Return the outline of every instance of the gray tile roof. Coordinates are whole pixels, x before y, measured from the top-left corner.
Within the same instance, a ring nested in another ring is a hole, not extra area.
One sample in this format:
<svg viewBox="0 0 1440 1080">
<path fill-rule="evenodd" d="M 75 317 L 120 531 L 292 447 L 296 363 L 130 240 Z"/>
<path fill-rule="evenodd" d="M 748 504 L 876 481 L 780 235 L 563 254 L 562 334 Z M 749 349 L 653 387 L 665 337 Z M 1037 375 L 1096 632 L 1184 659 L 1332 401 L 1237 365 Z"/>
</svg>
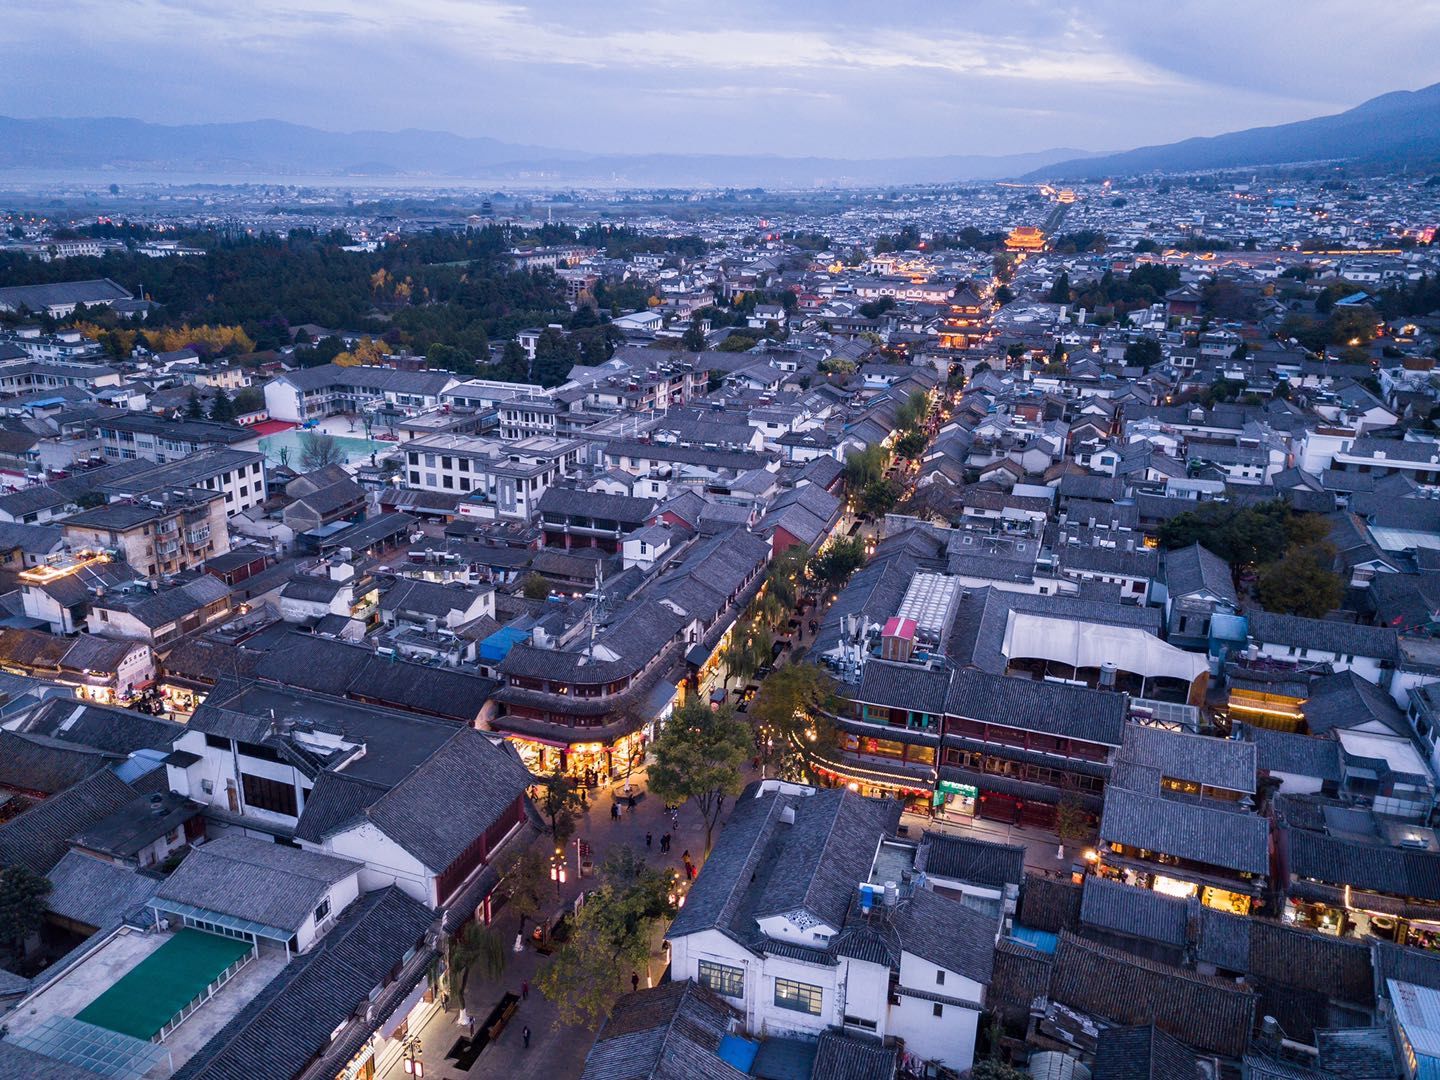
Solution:
<svg viewBox="0 0 1440 1080">
<path fill-rule="evenodd" d="M 1256 765 L 1261 772 L 1286 773 L 1334 781 L 1340 781 L 1342 774 L 1340 747 L 1336 740 L 1286 732 L 1245 724 L 1243 728 L 1243 737 L 1255 745 L 1257 754 Z"/>
<path fill-rule="evenodd" d="M 1268 820 L 1242 811 L 1221 809 L 1159 796 L 1132 792 L 1112 785 L 1107 788 L 1099 833 L 1103 842 L 1150 850 L 1236 871 L 1264 874 L 1268 867 Z"/>
<path fill-rule="evenodd" d="M 305 1070 L 319 1054 L 329 1052 L 340 1058 L 331 1070 L 337 1074 L 374 1029 L 362 1021 L 350 1023 L 358 1010 L 363 1017 L 369 990 L 388 979 L 410 949 L 420 945 L 435 915 L 393 886 L 363 895 L 342 914 L 327 935 L 307 953 L 295 958 L 175 1073 L 175 1080 L 252 1080 L 255 1076 L 292 1077 Z M 394 983 L 377 1003 L 377 1021 L 415 984 Z M 333 1033 L 349 1024 L 341 1037 L 332 1040 Z"/>
<path fill-rule="evenodd" d="M 0 787 L 46 796 L 66 790 L 82 780 L 123 760 L 123 756 L 109 753 L 85 746 L 68 745 L 52 737 L 0 730 Z"/>
<path fill-rule="evenodd" d="M 1164 776 L 1212 787 L 1253 794 L 1256 790 L 1257 752 L 1253 743 L 1175 731 L 1141 724 L 1127 724 L 1120 757 L 1128 761 L 1159 769 Z"/>
<path fill-rule="evenodd" d="M 284 930 L 297 931 L 333 884 L 363 869 L 361 863 L 242 836 L 224 836 L 192 850 L 156 893 L 156 900 L 169 900 Z"/>
<path fill-rule="evenodd" d="M 915 664 L 870 660 L 862 667 L 860 684 L 848 694 L 852 700 L 872 705 L 940 715 L 944 712 L 946 699 L 953 673 L 949 668 L 926 668 Z"/>
<path fill-rule="evenodd" d="M 956 672 L 949 688 L 945 711 L 952 715 L 1111 746 L 1120 746 L 1126 729 L 1127 699 L 1121 694 L 996 674 L 967 668 Z"/>
<path fill-rule="evenodd" d="M 1196 1055 L 1183 1044 L 1152 1024 L 1130 1027 L 1113 1027 L 1102 1030 L 1097 1041 L 1090 1080 L 1203 1080 Z"/>
<path fill-rule="evenodd" d="M 825 1032 L 818 1040 L 811 1076 L 820 1080 L 893 1080 L 898 1066 L 899 1049 L 881 1045 L 878 1040 L 866 1039 L 835 1032 Z"/>
<path fill-rule="evenodd" d="M 1208 594 L 1233 605 L 1239 603 L 1228 564 L 1222 559 L 1197 542 L 1188 547 L 1170 551 L 1165 555 L 1164 572 L 1170 598 Z"/>
<path fill-rule="evenodd" d="M 509 742 L 498 744 L 471 728 L 461 728 L 449 742 L 392 789 L 365 809 L 367 820 L 436 873 L 445 869 L 472 843 L 493 826 L 534 780 Z M 435 807 L 444 806 L 444 813 L 436 814 Z"/>
<path fill-rule="evenodd" d="M 927 889 L 917 889 L 907 898 L 902 898 L 892 913 L 891 920 L 903 950 L 984 985 L 991 981 L 995 942 L 999 927 L 997 918 Z"/>
<path fill-rule="evenodd" d="M 1287 846 L 1290 871 L 1293 875 L 1331 884 L 1421 900 L 1440 901 L 1440 854 L 1428 851 L 1404 849 L 1373 842 L 1357 841 L 1306 829 L 1286 828 L 1283 833 Z"/>
<path fill-rule="evenodd" d="M 1230 980 L 1210 977 L 1152 961 L 1062 932 L 1054 961 L 1048 996 L 1057 1002 L 1120 1025 L 1152 1024 L 1186 1045 L 1205 1052 L 1237 1059 L 1247 1047 L 1255 1017 L 1257 995 Z"/>
<path fill-rule="evenodd" d="M 837 928 L 842 926 L 859 883 L 867 878 L 880 839 L 894 834 L 900 812 L 899 803 L 867 799 L 843 788 L 827 789 L 808 796 L 763 792 L 754 784 L 740 796 L 684 906 L 672 924 L 668 936 L 674 938 L 708 929 L 718 929 L 749 945 L 758 938 L 757 916 L 805 909 Z M 787 811 L 793 811 L 793 824 L 784 821 Z"/>
<path fill-rule="evenodd" d="M 22 864 L 35 873 L 47 875 L 68 851 L 67 839 L 78 831 L 93 824 L 135 799 L 137 791 L 107 769 L 90 776 L 60 793 L 48 798 L 0 826 L 0 865 Z"/>
<path fill-rule="evenodd" d="M 990 888 L 1002 889 L 1007 885 L 1019 885 L 1024 879 L 1024 864 L 1025 848 L 1021 845 L 1008 845 L 947 833 L 926 831 L 922 840 L 916 866 L 932 877 L 939 877 Z"/>
<path fill-rule="evenodd" d="M 584 1063 L 581 1080 L 741 1080 L 747 1076 L 720 1058 L 716 1051 L 739 1014 L 716 994 L 690 981 L 668 983 L 619 998 L 597 1036 Z"/>
<path fill-rule="evenodd" d="M 1248 612 L 1250 637 L 1257 642 L 1318 650 L 1344 655 L 1382 659 L 1396 659 L 1398 655 L 1397 633 L 1394 629 L 1258 611 Z"/>
<path fill-rule="evenodd" d="M 127 755 L 139 749 L 168 747 L 184 730 L 184 726 L 173 721 L 129 710 L 93 704 L 67 698 L 52 698 L 46 700 L 19 718 L 7 722 L 14 731 L 50 737 L 60 742 L 93 748 L 107 753 Z"/>
<path fill-rule="evenodd" d="M 158 878 L 72 850 L 66 854 L 49 874 L 52 889 L 46 900 L 49 911 L 68 919 L 97 928 L 119 923 L 132 916 L 142 918 L 148 902 L 161 883 Z"/>
</svg>

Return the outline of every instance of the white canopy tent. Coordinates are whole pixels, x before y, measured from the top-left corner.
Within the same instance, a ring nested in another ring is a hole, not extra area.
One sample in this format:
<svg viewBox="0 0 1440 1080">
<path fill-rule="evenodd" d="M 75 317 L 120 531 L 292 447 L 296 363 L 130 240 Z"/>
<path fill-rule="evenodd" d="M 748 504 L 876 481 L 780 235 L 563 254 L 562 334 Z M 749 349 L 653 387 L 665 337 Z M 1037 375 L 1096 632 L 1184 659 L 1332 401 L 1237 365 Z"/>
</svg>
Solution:
<svg viewBox="0 0 1440 1080">
<path fill-rule="evenodd" d="M 1168 677 L 1191 683 L 1209 668 L 1205 655 L 1182 651 L 1140 628 L 1069 620 L 1010 610 L 1002 650 L 1008 660 L 1044 659 L 1076 668 L 1098 668 L 1107 663 L 1145 678 Z"/>
</svg>

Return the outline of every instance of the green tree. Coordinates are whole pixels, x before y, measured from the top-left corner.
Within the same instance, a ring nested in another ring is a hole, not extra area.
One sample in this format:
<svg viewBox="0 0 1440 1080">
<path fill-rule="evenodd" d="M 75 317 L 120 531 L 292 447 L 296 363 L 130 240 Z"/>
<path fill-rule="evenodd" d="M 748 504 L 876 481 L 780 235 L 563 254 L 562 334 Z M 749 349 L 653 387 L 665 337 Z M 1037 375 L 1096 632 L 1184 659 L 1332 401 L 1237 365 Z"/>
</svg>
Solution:
<svg viewBox="0 0 1440 1080">
<path fill-rule="evenodd" d="M 51 890 L 51 883 L 44 877 L 34 873 L 22 865 L 16 864 L 0 870 L 0 942 L 10 946 L 16 953 L 23 951 L 25 940 L 43 926 L 46 910 L 46 900 Z"/>
<path fill-rule="evenodd" d="M 1129 367 L 1137 367 L 1147 370 L 1162 360 L 1162 351 L 1159 341 L 1152 338 L 1146 337 L 1127 345 L 1123 358 L 1123 363 Z"/>
<path fill-rule="evenodd" d="M 196 390 L 192 388 L 188 395 L 185 415 L 187 419 L 198 420 L 205 418 L 205 409 Z"/>
<path fill-rule="evenodd" d="M 869 483 L 862 489 L 858 502 L 858 508 L 862 515 L 871 519 L 881 517 L 893 509 L 902 494 L 899 483 L 890 479 L 880 479 Z"/>
<path fill-rule="evenodd" d="M 534 918 L 544 911 L 548 902 L 551 885 L 549 877 L 550 865 L 543 853 L 532 845 L 511 851 L 498 867 L 501 877 L 497 889 L 507 908 L 520 917 L 522 933 L 527 921 Z"/>
<path fill-rule="evenodd" d="M 926 435 L 923 431 L 913 429 L 908 431 L 897 440 L 894 446 L 894 451 L 897 457 L 904 459 L 914 460 L 923 452 L 928 442 Z"/>
<path fill-rule="evenodd" d="M 233 402 L 223 389 L 216 389 L 210 412 L 210 419 L 219 422 L 232 422 L 236 414 Z"/>
<path fill-rule="evenodd" d="M 521 589 L 522 595 L 528 600 L 544 600 L 549 597 L 551 590 L 550 582 L 540 574 L 532 572 L 524 579 Z"/>
<path fill-rule="evenodd" d="M 706 337 L 704 332 L 701 328 L 697 318 L 691 324 L 682 337 L 681 342 L 682 346 L 686 351 L 699 353 L 706 349 Z"/>
<path fill-rule="evenodd" d="M 1259 571 L 1255 594 L 1268 611 L 1318 618 L 1339 607 L 1344 594 L 1345 581 L 1332 570 L 1336 553 L 1332 545 L 1323 542 L 1290 548 L 1283 557 L 1267 564 Z"/>
<path fill-rule="evenodd" d="M 928 395 L 923 391 L 915 390 L 909 396 L 896 410 L 896 427 L 903 431 L 915 428 L 924 421 L 929 412 L 930 402 Z"/>
<path fill-rule="evenodd" d="M 565 773 L 558 757 L 551 771 L 537 778 L 538 793 L 537 807 L 548 826 L 547 830 L 555 846 L 562 846 L 575 831 L 575 817 L 583 808 L 584 804 L 577 781 Z"/>
<path fill-rule="evenodd" d="M 843 480 L 847 493 L 855 496 L 868 484 L 882 479 L 889 463 L 889 451 L 880 444 L 876 443 L 847 453 L 842 473 Z"/>
<path fill-rule="evenodd" d="M 705 851 L 710 851 L 714 829 L 728 799 L 738 795 L 743 787 L 741 768 L 750 751 L 751 735 L 748 725 L 736 719 L 729 707 L 712 709 L 704 702 L 692 698 L 673 714 L 652 746 L 654 762 L 649 771 L 649 786 L 652 793 L 667 803 L 691 802 L 700 814 L 706 830 Z"/>
<path fill-rule="evenodd" d="M 828 588 L 837 588 L 865 563 L 865 545 L 857 538 L 845 537 L 833 541 L 811 560 L 808 566 L 808 573 Z"/>
<path fill-rule="evenodd" d="M 1053 284 L 1047 295 L 1048 302 L 1056 304 L 1068 304 L 1071 299 L 1071 285 L 1069 276 L 1067 271 L 1062 271 Z"/>
<path fill-rule="evenodd" d="M 472 921 L 457 934 L 450 944 L 447 968 L 450 993 L 455 1003 L 461 1010 L 465 1009 L 465 990 L 472 972 L 478 970 L 484 978 L 495 981 L 502 977 L 507 963 L 507 954 L 504 942 L 494 930 Z"/>
<path fill-rule="evenodd" d="M 827 715 L 835 712 L 839 704 L 836 686 L 827 673 L 815 663 L 803 662 L 783 666 L 770 675 L 763 683 L 748 713 L 751 723 L 755 724 L 767 757 L 778 761 L 781 776 L 795 780 L 805 779 L 808 767 L 806 753 L 809 748 L 832 748 L 838 740 L 838 730 Z"/>
<path fill-rule="evenodd" d="M 642 854 L 624 846 L 611 852 L 601 867 L 602 886 L 588 894 L 574 921 L 568 938 L 536 980 L 537 987 L 555 1007 L 560 1024 L 597 1030 L 628 983 L 629 972 L 647 969 L 655 927 L 674 915 L 674 876 L 646 865 Z"/>
<path fill-rule="evenodd" d="M 755 346 L 757 338 L 742 334 L 732 334 L 724 338 L 717 347 L 717 351 L 729 353 L 738 353 L 747 351 Z"/>
<path fill-rule="evenodd" d="M 302 433 L 300 440 L 300 464 L 303 472 L 310 472 L 332 465 L 344 463 L 344 453 L 335 439 L 331 436 L 321 433 L 311 431 Z"/>
<path fill-rule="evenodd" d="M 1089 842 L 1094 836 L 1091 816 L 1084 808 L 1075 796 L 1067 793 L 1063 795 L 1056 807 L 1055 830 L 1060 839 L 1062 846 L 1067 842 L 1080 843 Z"/>
</svg>

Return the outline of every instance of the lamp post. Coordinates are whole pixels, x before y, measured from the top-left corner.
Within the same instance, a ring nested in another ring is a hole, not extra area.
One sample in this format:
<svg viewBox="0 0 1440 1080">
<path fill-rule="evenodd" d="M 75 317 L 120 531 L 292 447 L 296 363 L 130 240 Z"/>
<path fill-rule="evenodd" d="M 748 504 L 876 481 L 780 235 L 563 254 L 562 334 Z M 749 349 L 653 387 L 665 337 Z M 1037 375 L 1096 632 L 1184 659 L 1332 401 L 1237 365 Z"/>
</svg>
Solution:
<svg viewBox="0 0 1440 1080">
<path fill-rule="evenodd" d="M 424 1064 L 420 1059 L 423 1053 L 423 1047 L 418 1035 L 411 1034 L 406 1036 L 403 1045 L 404 1059 L 403 1063 L 404 1073 L 422 1079 L 424 1075 Z"/>
<path fill-rule="evenodd" d="M 550 870 L 551 880 L 555 882 L 557 898 L 561 895 L 561 887 L 567 879 L 567 874 L 563 849 L 557 846 L 553 855 Z"/>
</svg>

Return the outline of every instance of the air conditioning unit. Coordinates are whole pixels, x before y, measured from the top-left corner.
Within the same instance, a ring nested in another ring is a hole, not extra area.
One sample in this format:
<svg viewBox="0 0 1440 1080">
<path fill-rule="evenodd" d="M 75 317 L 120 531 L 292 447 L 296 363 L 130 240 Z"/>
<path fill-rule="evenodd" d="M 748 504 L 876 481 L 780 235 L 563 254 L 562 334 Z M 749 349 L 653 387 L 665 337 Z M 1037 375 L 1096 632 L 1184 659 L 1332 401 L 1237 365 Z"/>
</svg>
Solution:
<svg viewBox="0 0 1440 1080">
<path fill-rule="evenodd" d="M 202 791 L 206 794 L 213 794 L 214 790 L 214 783 L 210 780 L 206 779 L 201 781 Z"/>
</svg>

